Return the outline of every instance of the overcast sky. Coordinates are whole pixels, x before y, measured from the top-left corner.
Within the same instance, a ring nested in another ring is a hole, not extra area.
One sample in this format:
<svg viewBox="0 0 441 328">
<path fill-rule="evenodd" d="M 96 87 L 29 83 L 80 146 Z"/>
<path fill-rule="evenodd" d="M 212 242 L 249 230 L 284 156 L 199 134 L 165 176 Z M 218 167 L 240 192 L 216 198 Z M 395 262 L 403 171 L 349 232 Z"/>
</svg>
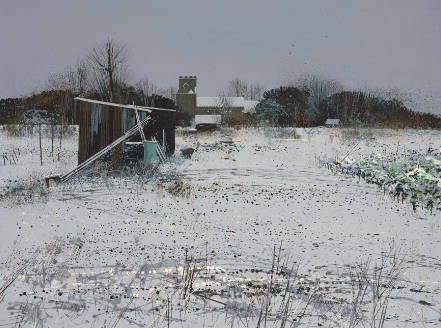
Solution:
<svg viewBox="0 0 441 328">
<path fill-rule="evenodd" d="M 147 76 L 160 86 L 177 86 L 177 75 L 198 75 L 198 94 L 207 96 L 216 94 L 232 78 L 239 77 L 251 82 L 259 82 L 266 87 L 275 87 L 304 73 L 322 74 L 339 80 L 349 88 L 397 87 L 406 90 L 441 95 L 441 0 L 221 0 L 159 0 L 74 0 L 0 0 L 0 98 L 26 94 L 42 86 L 50 73 L 62 71 L 65 66 L 73 64 L 96 44 L 111 36 L 125 42 L 130 54 L 129 61 L 133 79 Z"/>
</svg>

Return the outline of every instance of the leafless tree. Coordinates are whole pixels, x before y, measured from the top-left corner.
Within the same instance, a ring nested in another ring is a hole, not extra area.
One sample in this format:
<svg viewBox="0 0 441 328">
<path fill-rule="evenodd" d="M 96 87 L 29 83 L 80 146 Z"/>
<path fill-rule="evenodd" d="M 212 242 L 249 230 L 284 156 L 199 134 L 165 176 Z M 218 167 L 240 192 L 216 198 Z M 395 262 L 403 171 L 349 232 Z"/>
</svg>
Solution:
<svg viewBox="0 0 441 328">
<path fill-rule="evenodd" d="M 173 87 L 168 87 L 170 88 L 162 88 L 158 89 L 156 94 L 160 95 L 164 97 L 172 99 L 175 101 L 176 101 L 176 97 L 177 89 Z"/>
<path fill-rule="evenodd" d="M 229 96 L 236 97 L 247 97 L 248 93 L 248 86 L 247 82 L 244 81 L 239 78 L 236 78 L 230 81 L 229 81 L 226 94 Z"/>
<path fill-rule="evenodd" d="M 86 58 L 88 66 L 92 75 L 94 86 L 96 90 L 102 97 L 104 99 L 111 101 L 115 101 L 116 90 L 116 86 L 125 82 L 126 82 L 128 69 L 127 62 L 127 51 L 124 44 L 111 38 L 110 37 L 107 41 L 94 47 L 89 53 Z"/>
<path fill-rule="evenodd" d="M 250 100 L 260 100 L 262 97 L 264 90 L 264 88 L 258 83 L 253 83 L 255 84 L 250 84 L 248 88 L 247 99 Z"/>
<path fill-rule="evenodd" d="M 226 96 L 233 97 L 243 97 L 249 100 L 258 100 L 262 97 L 263 91 L 263 87 L 259 83 L 255 83 L 251 84 L 239 78 L 236 78 L 228 82 L 227 90 L 224 92 Z"/>
<path fill-rule="evenodd" d="M 176 95 L 177 91 L 175 87 L 163 88 L 158 88 L 152 81 L 147 78 L 149 77 L 144 77 L 144 78 L 135 83 L 135 88 L 142 94 L 144 98 L 143 100 L 144 104 L 154 106 L 154 104 L 148 102 L 151 100 L 147 99 L 153 95 L 157 95 L 172 99 L 176 102 Z M 154 97 L 153 100 L 154 102 Z"/>
<path fill-rule="evenodd" d="M 74 67 L 68 66 L 60 73 L 52 74 L 50 75 L 46 84 L 46 90 L 57 90 L 68 91 L 76 95 L 83 95 L 87 91 L 88 77 L 88 73 L 86 64 L 85 60 L 81 59 L 76 64 Z"/>
<path fill-rule="evenodd" d="M 216 102 L 215 107 L 216 107 L 216 111 L 224 115 L 230 113 L 232 109 L 233 105 L 233 101 L 231 96 L 228 95 L 223 92 L 219 92 Z"/>
<path fill-rule="evenodd" d="M 85 60 L 81 58 L 77 63 L 76 67 L 75 67 L 77 87 L 77 93 L 80 95 L 84 95 L 88 87 L 87 86 L 88 78 L 87 65 Z"/>
<path fill-rule="evenodd" d="M 325 99 L 332 94 L 340 92 L 344 90 L 343 85 L 336 80 L 327 78 L 319 75 L 306 74 L 300 77 L 296 82 L 292 83 L 292 85 L 301 89 L 306 88 L 310 92 L 310 96 L 313 104 L 317 106 Z"/>
<path fill-rule="evenodd" d="M 135 83 L 135 88 L 142 93 L 143 97 L 143 102 L 144 104 L 148 104 L 148 97 L 149 97 L 153 94 L 157 94 L 157 90 L 158 90 L 157 86 L 152 82 L 150 80 L 148 77 L 145 77 Z"/>
</svg>

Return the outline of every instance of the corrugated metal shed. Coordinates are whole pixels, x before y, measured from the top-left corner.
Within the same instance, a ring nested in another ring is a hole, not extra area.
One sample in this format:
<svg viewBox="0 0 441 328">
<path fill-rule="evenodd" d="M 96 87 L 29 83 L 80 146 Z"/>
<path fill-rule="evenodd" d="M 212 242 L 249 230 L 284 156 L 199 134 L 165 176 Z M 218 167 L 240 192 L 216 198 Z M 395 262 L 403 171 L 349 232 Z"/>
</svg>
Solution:
<svg viewBox="0 0 441 328">
<path fill-rule="evenodd" d="M 174 153 L 175 147 L 175 112 L 174 110 L 118 104 L 98 101 L 82 98 L 75 98 L 76 102 L 75 106 L 78 114 L 79 122 L 79 137 L 78 164 L 83 162 L 117 139 L 136 124 L 136 119 L 135 110 L 137 110 L 142 121 L 148 114 L 152 119 L 144 126 L 143 131 L 148 141 L 153 137 L 161 144 L 165 144 L 166 152 L 168 155 Z M 113 164 L 120 166 L 124 163 L 126 146 L 122 144 L 113 149 L 112 154 L 107 156 L 106 160 L 111 160 Z M 137 134 L 128 141 L 141 141 L 141 137 Z"/>
</svg>

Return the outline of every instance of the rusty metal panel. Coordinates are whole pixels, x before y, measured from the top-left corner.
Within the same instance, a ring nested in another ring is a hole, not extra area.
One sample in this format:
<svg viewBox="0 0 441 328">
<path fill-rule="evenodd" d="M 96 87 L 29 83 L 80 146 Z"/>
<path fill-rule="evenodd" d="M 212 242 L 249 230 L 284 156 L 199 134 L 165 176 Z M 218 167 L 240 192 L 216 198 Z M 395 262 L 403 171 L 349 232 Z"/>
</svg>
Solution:
<svg viewBox="0 0 441 328">
<path fill-rule="evenodd" d="M 91 111 L 90 104 L 83 102 L 78 102 L 78 109 L 79 131 L 79 139 L 78 160 L 78 164 L 83 162 L 88 158 L 89 148 L 90 122 L 91 114 L 90 116 Z"/>
<path fill-rule="evenodd" d="M 112 104 L 77 100 L 77 106 L 79 125 L 79 137 L 78 164 L 82 163 L 121 136 L 128 130 L 136 124 L 136 118 L 135 111 L 121 106 L 112 106 Z M 148 140 L 154 137 L 162 144 L 163 136 L 165 137 L 167 147 L 166 152 L 171 155 L 174 151 L 174 112 L 167 112 L 153 111 L 150 115 L 152 120 L 143 128 L 145 136 Z M 107 156 L 107 159 L 111 161 L 117 167 L 122 166 L 125 148 L 124 143 L 114 148 L 112 154 Z M 148 113 L 141 111 L 139 114 L 142 121 Z M 130 141 L 140 141 L 139 135 L 135 135 Z"/>
</svg>

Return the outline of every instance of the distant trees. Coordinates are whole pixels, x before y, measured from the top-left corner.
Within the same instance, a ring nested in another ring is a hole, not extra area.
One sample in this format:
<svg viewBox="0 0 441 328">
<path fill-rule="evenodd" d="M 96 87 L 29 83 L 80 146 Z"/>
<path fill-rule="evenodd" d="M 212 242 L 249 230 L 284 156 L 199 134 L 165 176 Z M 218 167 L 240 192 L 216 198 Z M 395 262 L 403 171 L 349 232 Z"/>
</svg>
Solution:
<svg viewBox="0 0 441 328">
<path fill-rule="evenodd" d="M 95 45 L 84 58 L 79 60 L 74 67 L 68 66 L 60 73 L 50 75 L 46 84 L 46 90 L 59 90 L 68 91 L 76 96 L 92 96 L 104 101 L 113 101 L 118 102 L 123 97 L 122 94 L 126 93 L 127 79 L 128 70 L 127 59 L 127 52 L 124 44 L 109 37 L 105 42 Z"/>
<path fill-rule="evenodd" d="M 382 116 L 386 114 L 389 108 L 387 101 L 364 92 L 358 91 L 343 91 L 332 95 L 319 104 L 319 124 L 323 124 L 326 118 L 339 118 L 342 124 L 372 124 L 382 119 Z"/>
<path fill-rule="evenodd" d="M 111 38 L 110 38 L 103 43 L 97 45 L 90 51 L 86 57 L 87 64 L 89 68 L 95 90 L 100 94 L 102 98 L 112 102 L 117 101 L 117 88 L 127 83 L 127 74 L 128 70 L 127 61 L 127 52 L 124 44 Z"/>
<path fill-rule="evenodd" d="M 25 101 L 23 98 L 8 98 L 4 99 L 0 99 L 0 124 L 6 124 L 15 123 L 21 119 L 21 109 L 24 107 Z"/>
<path fill-rule="evenodd" d="M 74 67 L 68 66 L 60 73 L 51 74 L 48 79 L 45 89 L 49 91 L 60 90 L 68 91 L 76 95 L 83 95 L 88 88 L 88 71 L 87 66 L 85 60 L 81 59 L 76 64 Z"/>
<path fill-rule="evenodd" d="M 396 127 L 412 127 L 441 128 L 441 118 L 433 114 L 415 112 L 405 106 L 402 101 L 394 98 L 387 100 L 362 91 L 343 91 L 332 95 L 323 101 L 319 106 L 319 115 L 318 124 L 323 124 L 327 117 L 339 118 L 343 124 Z"/>
<path fill-rule="evenodd" d="M 336 93 L 344 91 L 343 85 L 336 80 L 317 75 L 306 74 L 306 75 L 301 76 L 299 80 L 292 84 L 301 89 L 307 89 L 309 92 L 308 103 L 305 109 L 305 120 L 308 125 L 312 125 L 316 124 L 319 119 L 319 105 L 323 102 L 330 96 Z"/>
<path fill-rule="evenodd" d="M 157 94 L 157 86 L 153 83 L 150 81 L 148 77 L 144 77 L 135 83 L 135 87 L 138 93 L 142 94 L 144 98 L 142 102 L 146 103 L 148 102 L 147 97 L 148 97 L 153 94 Z"/>
<path fill-rule="evenodd" d="M 356 91 L 346 91 L 338 81 L 317 75 L 303 75 L 293 83 L 263 92 L 263 87 L 258 83 L 250 83 L 239 78 L 235 78 L 229 81 L 226 88 L 219 93 L 218 102 L 215 106 L 223 114 L 231 114 L 234 107 L 234 97 L 243 97 L 248 100 L 259 100 L 254 118 L 281 125 L 312 126 L 323 124 L 327 118 L 339 118 L 343 124 L 353 124 L 397 126 L 415 126 L 441 128 L 441 118 L 436 115 L 415 112 L 405 106 L 401 100 L 404 95 L 408 101 L 409 96 L 397 90 L 368 92 Z M 53 124 L 64 123 L 75 123 L 74 97 L 81 96 L 98 100 L 155 107 L 175 108 L 176 87 L 161 88 L 145 77 L 135 83 L 130 83 L 128 77 L 128 62 L 127 47 L 121 42 L 110 38 L 91 49 L 88 53 L 73 66 L 67 66 L 62 72 L 50 75 L 43 91 L 26 98 L 0 100 L 0 123 L 18 123 L 27 109 L 43 109 L 47 111 Z M 191 117 L 178 112 L 177 118 L 188 123 Z M 247 117 L 252 119 L 252 115 L 247 113 Z M 240 118 L 243 123 L 244 115 Z"/>
<path fill-rule="evenodd" d="M 248 100 L 260 100 L 262 96 L 263 92 L 263 87 L 258 83 L 249 83 L 239 78 L 236 78 L 229 81 L 225 92 L 221 92 L 226 96 L 233 97 L 243 97 Z"/>
<path fill-rule="evenodd" d="M 248 84 L 244 81 L 238 78 L 236 78 L 228 82 L 227 92 L 225 93 L 229 96 L 236 97 L 247 97 L 248 95 Z"/>
<path fill-rule="evenodd" d="M 283 107 L 286 112 L 286 116 L 283 121 L 278 122 L 282 125 L 294 125 L 301 126 L 305 125 L 305 118 L 304 114 L 308 104 L 309 91 L 306 89 L 300 89 L 296 87 L 288 86 L 281 86 L 281 87 L 274 89 L 269 90 L 263 93 L 263 100 L 272 100 Z"/>
</svg>

